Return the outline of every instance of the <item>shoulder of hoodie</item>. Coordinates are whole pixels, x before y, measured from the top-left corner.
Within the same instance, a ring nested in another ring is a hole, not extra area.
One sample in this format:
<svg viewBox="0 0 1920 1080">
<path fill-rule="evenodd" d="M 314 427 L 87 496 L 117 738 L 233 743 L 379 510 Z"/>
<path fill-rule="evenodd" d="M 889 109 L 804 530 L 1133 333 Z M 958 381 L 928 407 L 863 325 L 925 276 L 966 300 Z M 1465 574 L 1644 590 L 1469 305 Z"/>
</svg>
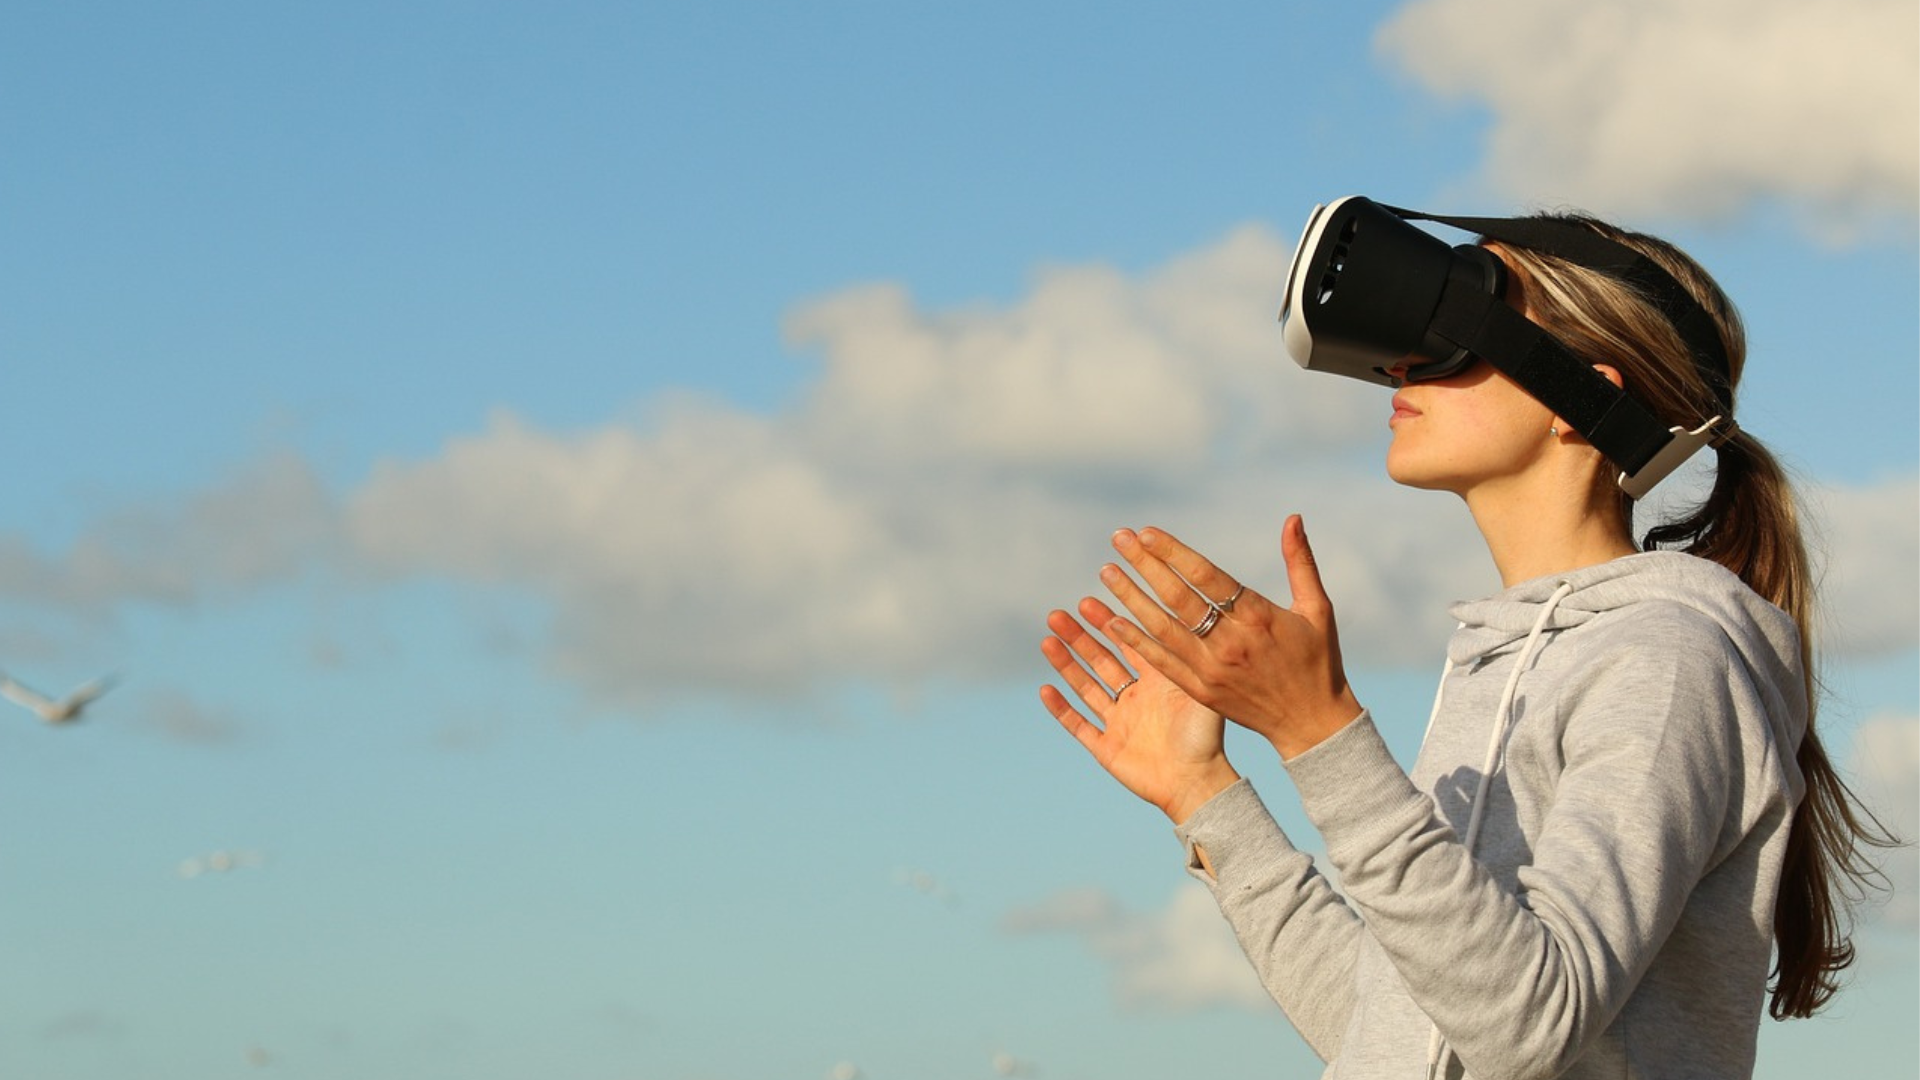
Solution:
<svg viewBox="0 0 1920 1080">
<path fill-rule="evenodd" d="M 1616 565 L 1633 571 L 1616 577 L 1608 584 L 1623 591 L 1617 607 L 1600 613 L 1596 621 L 1620 614 L 1637 619 L 1670 616 L 1677 621 L 1713 627 L 1725 636 L 1772 636 L 1783 633 L 1798 635 L 1791 616 L 1758 594 L 1731 570 L 1711 560 L 1676 551 L 1651 551 L 1616 560 Z"/>
<path fill-rule="evenodd" d="M 1663 669 L 1691 669 L 1705 665 L 1720 669 L 1728 659 L 1739 660 L 1740 654 L 1726 627 L 1711 615 L 1677 599 L 1652 598 L 1596 614 L 1592 619 L 1565 632 L 1568 644 L 1580 650 L 1582 668 L 1605 667 L 1609 661 L 1627 661 Z"/>
<path fill-rule="evenodd" d="M 1582 658 L 1578 666 L 1592 676 L 1626 667 L 1650 677 L 1695 677 L 1721 682 L 1731 676 L 1771 677 L 1774 672 L 1755 670 L 1756 664 L 1771 667 L 1757 652 L 1772 655 L 1790 644 L 1797 650 L 1797 631 L 1787 615 L 1754 593 L 1739 577 L 1715 562 L 1676 552 L 1652 552 L 1632 557 L 1645 568 L 1646 591 L 1570 629 L 1568 644 L 1576 646 Z M 1777 639 L 1781 634 L 1794 635 L 1791 644 Z"/>
<path fill-rule="evenodd" d="M 1666 730 L 1678 718 L 1710 744 L 1729 738 L 1766 740 L 1781 746 L 1793 746 L 1804 723 L 1804 691 L 1798 691 L 1797 634 L 1789 617 L 1751 592 L 1737 576 L 1713 563 L 1705 578 L 1728 590 L 1724 609 L 1679 596 L 1652 595 L 1615 607 L 1563 632 L 1554 696 L 1564 724 L 1577 715 L 1599 720 L 1608 740 L 1617 738 L 1624 723 Z M 1730 707 L 1697 709 L 1645 708 L 1646 703 L 1675 701 L 1683 697 L 1703 705 L 1716 699 Z M 1703 722 L 1711 715 L 1721 718 L 1718 723 Z M 1542 667 L 1552 651 L 1542 651 Z"/>
</svg>

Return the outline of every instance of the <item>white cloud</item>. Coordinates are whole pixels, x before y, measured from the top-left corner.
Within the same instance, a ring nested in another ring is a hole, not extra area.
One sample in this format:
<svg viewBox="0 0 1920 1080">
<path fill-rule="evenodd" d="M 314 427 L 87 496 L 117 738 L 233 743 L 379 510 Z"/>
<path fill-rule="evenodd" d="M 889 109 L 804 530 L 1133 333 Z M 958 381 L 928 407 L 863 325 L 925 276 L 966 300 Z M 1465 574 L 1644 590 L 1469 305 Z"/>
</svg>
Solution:
<svg viewBox="0 0 1920 1080">
<path fill-rule="evenodd" d="M 1376 48 L 1427 88 L 1445 97 L 1479 101 L 1493 113 L 1483 171 L 1490 187 L 1532 201 L 1570 201 L 1614 216 L 1725 215 L 1764 201 L 1785 200 L 1801 207 L 1816 230 L 1844 239 L 1886 213 L 1911 218 L 1920 186 L 1920 12 L 1910 0 L 1841 0 L 1813 5 L 1797 0 L 1603 0 L 1596 2 L 1513 0 L 1415 0 L 1380 28 Z"/>
<path fill-rule="evenodd" d="M 1920 477 L 1906 475 L 1864 488 L 1815 488 L 1807 492 L 1807 501 L 1814 514 L 1816 558 L 1821 570 L 1822 647 L 1847 655 L 1877 655 L 1907 650 L 1920 643 Z"/>
<path fill-rule="evenodd" d="M 1850 783 L 1881 822 L 1906 844 L 1901 848 L 1872 852 L 1893 890 L 1880 914 L 1891 924 L 1909 929 L 1920 929 L 1920 850 L 1914 843 L 1920 840 L 1920 716 L 1884 714 L 1866 720 L 1854 731 L 1849 761 Z"/>
<path fill-rule="evenodd" d="M 128 601 L 186 604 L 223 591 L 238 591 L 285 578 L 332 557 L 339 515 L 320 479 L 306 463 L 289 453 L 265 459 L 180 504 L 132 508 L 103 519 L 77 538 L 63 559 L 49 559 L 13 536 L 0 536 L 0 596 L 78 613 L 97 612 Z"/>
<path fill-rule="evenodd" d="M 1288 252 L 1273 234 L 1254 226 L 1138 280 L 1099 267 L 1054 269 L 1040 276 L 1028 298 L 1007 307 L 926 312 L 892 286 L 856 287 L 800 308 L 787 322 L 791 341 L 822 355 L 822 378 L 801 406 L 784 415 L 760 416 L 685 398 L 656 402 L 647 423 L 567 436 L 538 431 L 505 413 L 431 460 L 386 463 L 348 500 L 349 538 L 362 559 L 390 574 L 421 573 L 532 587 L 555 605 L 554 664 L 604 698 L 631 701 L 686 687 L 780 693 L 843 677 L 897 682 L 1033 670 L 1041 614 L 1090 590 L 1113 527 L 1194 517 L 1205 506 L 1273 536 L 1284 508 L 1275 489 L 1335 494 L 1341 455 L 1378 438 L 1382 399 L 1366 387 L 1302 378 L 1281 352 L 1272 309 Z M 1276 465 L 1285 460 L 1316 474 L 1297 482 Z M 1258 558 L 1277 567 L 1267 539 Z"/>
<path fill-rule="evenodd" d="M 1124 910 L 1110 895 L 1096 888 L 1059 893 L 1033 906 L 1009 912 L 1002 920 L 1002 930 L 1011 933 L 1063 932 L 1078 935 L 1095 955 L 1112 966 L 1114 995 L 1123 1006 L 1144 1011 L 1181 1013 L 1219 1006 L 1231 1006 L 1262 1010 L 1272 1004 L 1206 889 L 1198 884 L 1183 885 L 1162 910 L 1136 913 Z"/>
</svg>

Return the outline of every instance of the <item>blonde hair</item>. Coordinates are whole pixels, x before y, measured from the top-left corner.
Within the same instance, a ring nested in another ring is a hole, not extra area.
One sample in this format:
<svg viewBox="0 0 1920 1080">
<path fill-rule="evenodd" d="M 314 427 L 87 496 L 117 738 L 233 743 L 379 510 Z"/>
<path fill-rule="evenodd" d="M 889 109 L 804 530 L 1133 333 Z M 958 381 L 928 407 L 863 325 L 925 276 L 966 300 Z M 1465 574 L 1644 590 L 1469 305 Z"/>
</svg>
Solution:
<svg viewBox="0 0 1920 1080">
<path fill-rule="evenodd" d="M 1818 696 L 1814 645 L 1815 589 L 1796 498 L 1783 467 L 1757 439 L 1738 429 L 1717 445 L 1713 487 L 1704 500 L 1674 520 L 1654 525 L 1639 543 L 1643 549 L 1674 548 L 1719 563 L 1793 618 L 1800 632 L 1802 670 L 1807 673 L 1808 728 L 1795 754 L 1807 791 L 1793 817 L 1774 914 L 1775 963 L 1769 1012 L 1776 1019 L 1812 1016 L 1839 990 L 1838 974 L 1855 961 L 1850 910 L 1867 888 L 1884 881 L 1862 848 L 1898 843 L 1863 807 L 1831 764 L 1813 723 Z M 1669 243 L 1577 214 L 1537 215 L 1540 219 L 1583 227 L 1632 248 L 1662 267 L 1703 307 L 1719 332 L 1727 360 L 1724 386 L 1715 387 L 1721 373 L 1703 369 L 1658 304 L 1628 281 L 1534 250 L 1502 244 L 1501 254 L 1525 280 L 1529 314 L 1584 360 L 1618 369 L 1628 390 L 1667 425 L 1691 427 L 1731 411 L 1745 360 L 1745 330 L 1731 301 L 1697 263 Z M 1621 519 L 1632 529 L 1634 502 L 1620 495 Z"/>
</svg>

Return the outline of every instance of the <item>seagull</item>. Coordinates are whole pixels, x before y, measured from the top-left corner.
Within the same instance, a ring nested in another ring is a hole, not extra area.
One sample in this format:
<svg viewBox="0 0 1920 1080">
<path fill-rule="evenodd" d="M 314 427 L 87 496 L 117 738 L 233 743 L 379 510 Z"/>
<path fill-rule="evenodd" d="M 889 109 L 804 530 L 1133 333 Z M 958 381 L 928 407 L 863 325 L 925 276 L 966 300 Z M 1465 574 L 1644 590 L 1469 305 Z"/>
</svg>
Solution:
<svg viewBox="0 0 1920 1080">
<path fill-rule="evenodd" d="M 203 856 L 196 856 L 182 861 L 178 867 L 179 877 L 191 879 L 205 873 L 223 873 L 243 867 L 257 867 L 264 864 L 264 856 L 257 851 L 243 850 L 234 851 L 222 849 Z"/>
<path fill-rule="evenodd" d="M 1032 1071 L 1028 1063 L 1004 1051 L 997 1051 L 992 1055 L 991 1064 L 994 1072 L 1000 1077 L 1017 1077 L 1026 1076 Z"/>
<path fill-rule="evenodd" d="M 957 902 L 957 896 L 938 878 L 924 870 L 903 869 L 895 871 L 895 880 L 921 894 L 944 902 L 950 906 Z"/>
<path fill-rule="evenodd" d="M 95 679 L 75 689 L 64 698 L 56 701 L 21 684 L 8 676 L 0 675 L 0 694 L 33 712 L 48 724 L 62 724 L 77 720 L 85 708 L 114 685 L 117 680 L 109 675 Z"/>
</svg>

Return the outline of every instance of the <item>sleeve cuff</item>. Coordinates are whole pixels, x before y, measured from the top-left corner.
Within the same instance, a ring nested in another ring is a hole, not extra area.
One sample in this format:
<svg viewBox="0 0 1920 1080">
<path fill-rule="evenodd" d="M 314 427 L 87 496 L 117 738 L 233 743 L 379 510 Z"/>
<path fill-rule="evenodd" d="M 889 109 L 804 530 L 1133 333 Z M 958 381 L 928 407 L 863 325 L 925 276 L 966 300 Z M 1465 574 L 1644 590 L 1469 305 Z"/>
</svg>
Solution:
<svg viewBox="0 0 1920 1080">
<path fill-rule="evenodd" d="M 1330 855 L 1336 855 L 1342 839 L 1395 818 L 1425 799 L 1389 751 L 1367 711 L 1362 711 L 1351 723 L 1312 748 L 1283 763 L 1301 798 L 1304 809 L 1327 843 Z"/>
<path fill-rule="evenodd" d="M 1248 865 L 1268 862 L 1295 849 L 1247 779 L 1241 778 L 1195 810 L 1174 832 L 1185 850 L 1188 873 L 1210 884 L 1231 878 Z M 1196 849 L 1204 846 L 1213 870 L 1212 879 L 1205 873 Z"/>
</svg>

